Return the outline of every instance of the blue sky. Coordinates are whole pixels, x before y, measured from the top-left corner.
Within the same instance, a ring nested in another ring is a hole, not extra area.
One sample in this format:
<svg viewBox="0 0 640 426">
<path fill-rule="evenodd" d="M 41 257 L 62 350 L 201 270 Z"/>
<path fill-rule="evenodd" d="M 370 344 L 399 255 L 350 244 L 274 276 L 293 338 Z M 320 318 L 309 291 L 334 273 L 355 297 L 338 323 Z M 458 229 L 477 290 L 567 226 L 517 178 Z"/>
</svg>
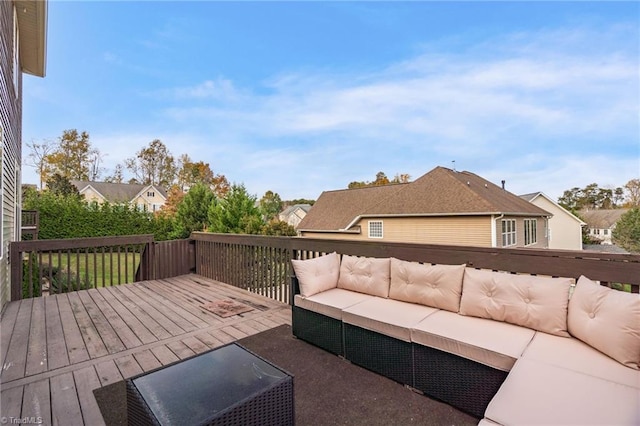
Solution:
<svg viewBox="0 0 640 426">
<path fill-rule="evenodd" d="M 259 197 L 270 189 L 285 199 L 318 197 L 323 190 L 346 188 L 350 181 L 373 180 L 379 170 L 390 176 L 407 172 L 414 180 L 438 165 L 471 171 L 497 183 L 505 178 L 509 190 L 517 194 L 542 191 L 556 199 L 565 190 L 595 182 L 604 187 L 621 186 L 640 175 L 640 4 L 633 2 L 267 2 L 65 1 L 49 0 L 47 77 L 24 77 L 23 142 L 55 139 L 70 127 L 89 132 L 92 144 L 104 154 L 106 174 L 154 139 L 161 139 L 176 157 L 182 154 L 210 163 L 211 168 Z M 34 169 L 25 165 L 22 182 L 38 183 Z"/>
</svg>

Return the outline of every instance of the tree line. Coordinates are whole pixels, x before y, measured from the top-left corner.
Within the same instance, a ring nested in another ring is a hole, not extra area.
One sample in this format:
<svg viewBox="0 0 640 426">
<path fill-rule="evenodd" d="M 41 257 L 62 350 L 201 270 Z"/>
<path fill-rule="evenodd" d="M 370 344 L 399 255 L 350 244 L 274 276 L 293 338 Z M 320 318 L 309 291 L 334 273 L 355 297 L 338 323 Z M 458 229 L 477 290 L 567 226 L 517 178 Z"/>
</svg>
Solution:
<svg viewBox="0 0 640 426">
<path fill-rule="evenodd" d="M 277 193 L 268 190 L 259 200 L 247 191 L 243 184 L 231 184 L 224 175 L 214 173 L 208 163 L 193 160 L 185 153 L 176 159 L 159 139 L 154 140 L 115 168 L 112 174 L 103 177 L 105 170 L 101 165 L 103 156 L 91 143 L 88 133 L 66 129 L 56 142 L 26 143 L 30 151 L 27 158 L 29 164 L 36 168 L 39 174 L 41 191 L 27 190 L 23 198 L 23 209 L 40 211 L 40 238 L 69 238 L 150 233 L 158 240 L 185 238 L 193 231 L 274 235 L 296 235 L 295 229 L 285 222 L 278 220 L 278 215 L 287 204 L 304 203 L 313 204 L 313 200 L 293 200 L 285 203 Z M 86 202 L 70 180 L 95 181 L 101 179 L 105 182 L 151 184 L 166 188 L 168 196 L 163 208 L 154 214 L 142 211 L 132 205 Z M 124 173 L 126 169 L 132 177 L 125 182 Z"/>
<path fill-rule="evenodd" d="M 562 196 L 558 198 L 558 203 L 563 207 L 570 211 L 575 212 L 588 209 L 592 210 L 599 209 L 631 208 L 640 207 L 640 179 L 630 179 L 623 187 L 609 188 L 604 188 L 595 183 L 587 185 L 583 188 L 575 187 L 564 191 Z"/>
</svg>

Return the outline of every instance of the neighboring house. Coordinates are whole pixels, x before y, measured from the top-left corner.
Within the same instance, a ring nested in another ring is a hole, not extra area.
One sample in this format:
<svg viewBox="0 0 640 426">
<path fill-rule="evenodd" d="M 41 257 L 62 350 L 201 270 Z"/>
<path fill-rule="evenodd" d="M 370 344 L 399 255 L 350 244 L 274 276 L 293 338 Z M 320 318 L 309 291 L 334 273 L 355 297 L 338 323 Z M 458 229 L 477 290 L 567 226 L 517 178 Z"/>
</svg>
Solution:
<svg viewBox="0 0 640 426">
<path fill-rule="evenodd" d="M 279 220 L 287 223 L 295 228 L 297 228 L 302 219 L 306 216 L 308 212 L 311 208 L 311 204 L 295 204 L 284 209 L 278 216 Z"/>
<path fill-rule="evenodd" d="M 0 306 L 4 307 L 5 303 L 10 300 L 9 242 L 20 240 L 22 137 L 22 74 L 25 73 L 44 78 L 46 67 L 47 2 L 43 0 L 15 1 L 0 1 L 0 140 L 2 146 L 0 172 Z"/>
<path fill-rule="evenodd" d="M 529 194 L 520 195 L 520 197 L 553 214 L 553 217 L 549 219 L 548 242 L 550 249 L 582 250 L 582 227 L 586 226 L 586 223 L 561 206 L 548 196 L 541 192 L 537 192 Z"/>
<path fill-rule="evenodd" d="M 601 210 L 584 210 L 580 212 L 581 215 L 587 224 L 588 234 L 595 239 L 599 240 L 603 244 L 613 244 L 612 239 L 612 233 L 615 228 L 617 222 L 623 214 L 627 212 L 630 209 L 603 209 Z"/>
<path fill-rule="evenodd" d="M 493 247 L 526 247 L 547 248 L 547 221 L 551 214 L 471 172 L 459 172 L 442 167 L 438 167 L 412 182 L 407 183 L 323 192 L 298 227 L 298 234 L 303 237 L 461 245 Z"/>
<path fill-rule="evenodd" d="M 128 203 L 137 207 L 140 211 L 158 212 L 167 200 L 167 194 L 163 187 L 153 185 L 96 182 L 71 180 L 71 182 L 85 198 L 89 202 L 94 202 L 102 203 L 106 202 L 113 203 Z"/>
</svg>

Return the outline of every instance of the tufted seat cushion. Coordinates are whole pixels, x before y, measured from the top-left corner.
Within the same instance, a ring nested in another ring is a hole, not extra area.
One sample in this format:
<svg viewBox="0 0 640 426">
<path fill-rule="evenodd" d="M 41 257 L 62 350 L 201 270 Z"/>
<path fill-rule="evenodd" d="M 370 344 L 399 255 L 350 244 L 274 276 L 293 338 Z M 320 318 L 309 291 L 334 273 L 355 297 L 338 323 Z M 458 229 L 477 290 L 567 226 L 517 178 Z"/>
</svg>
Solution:
<svg viewBox="0 0 640 426">
<path fill-rule="evenodd" d="M 580 276 L 569 305 L 568 314 L 568 331 L 574 336 L 628 367 L 640 369 L 640 295 L 611 289 L 599 285 L 586 277 Z"/>
<path fill-rule="evenodd" d="M 393 299 L 425 305 L 458 313 L 465 265 L 428 265 L 391 258 L 390 268 L 391 272 L 389 297 Z"/>
<path fill-rule="evenodd" d="M 313 259 L 299 260 L 292 260 L 292 265 L 299 282 L 300 288 L 300 293 L 303 297 L 307 297 L 337 287 L 340 265 L 340 256 L 335 252 Z"/>
<path fill-rule="evenodd" d="M 374 296 L 337 288 L 334 288 L 305 298 L 300 295 L 296 295 L 294 299 L 294 305 L 335 319 L 341 320 L 343 310 L 358 303 L 374 298 Z"/>
<path fill-rule="evenodd" d="M 459 314 L 502 321 L 560 336 L 568 337 L 567 324 L 567 311 L 569 295 L 572 280 L 568 278 L 551 278 L 513 274 L 466 268 L 463 283 L 463 287 Z"/>
<path fill-rule="evenodd" d="M 344 289 L 372 295 L 387 298 L 389 294 L 390 268 L 390 259 L 386 258 L 382 259 L 366 257 L 359 257 L 347 255 L 343 255 L 342 259 L 337 287 Z"/>
</svg>

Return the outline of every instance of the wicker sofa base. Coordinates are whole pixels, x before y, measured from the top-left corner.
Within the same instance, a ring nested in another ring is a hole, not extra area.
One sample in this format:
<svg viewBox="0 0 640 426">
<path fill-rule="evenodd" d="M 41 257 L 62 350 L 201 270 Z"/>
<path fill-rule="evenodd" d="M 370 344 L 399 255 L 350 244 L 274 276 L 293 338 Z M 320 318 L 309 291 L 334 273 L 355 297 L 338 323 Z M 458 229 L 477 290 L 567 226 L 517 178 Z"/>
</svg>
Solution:
<svg viewBox="0 0 640 426">
<path fill-rule="evenodd" d="M 344 340 L 345 358 L 353 363 L 403 384 L 413 386 L 413 357 L 411 343 L 407 342 L 372 331 L 350 324 L 343 324 L 344 332 Z"/>
<path fill-rule="evenodd" d="M 414 387 L 425 394 L 449 404 L 478 418 L 482 418 L 488 405 L 508 375 L 508 372 L 498 370 L 465 358 L 432 348 L 414 343 Z"/>
<path fill-rule="evenodd" d="M 341 320 L 335 319 L 294 305 L 292 308 L 292 331 L 293 335 L 325 350 L 340 356 L 344 356 L 343 335 L 343 324 Z"/>
</svg>

